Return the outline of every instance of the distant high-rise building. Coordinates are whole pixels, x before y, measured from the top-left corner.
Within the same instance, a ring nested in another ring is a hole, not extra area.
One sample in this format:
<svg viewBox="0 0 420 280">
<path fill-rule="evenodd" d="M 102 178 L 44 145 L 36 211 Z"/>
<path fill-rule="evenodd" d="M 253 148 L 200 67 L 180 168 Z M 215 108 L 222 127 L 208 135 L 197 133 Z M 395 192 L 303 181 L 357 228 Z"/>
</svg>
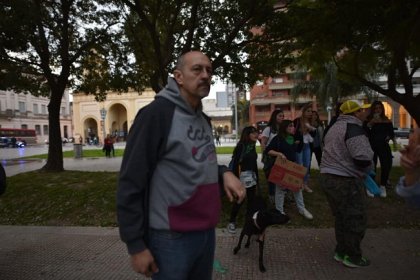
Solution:
<svg viewBox="0 0 420 280">
<path fill-rule="evenodd" d="M 228 98 L 227 93 L 226 91 L 218 91 L 220 92 L 216 92 L 216 106 L 219 108 L 223 108 L 230 107 L 228 102 Z"/>
</svg>

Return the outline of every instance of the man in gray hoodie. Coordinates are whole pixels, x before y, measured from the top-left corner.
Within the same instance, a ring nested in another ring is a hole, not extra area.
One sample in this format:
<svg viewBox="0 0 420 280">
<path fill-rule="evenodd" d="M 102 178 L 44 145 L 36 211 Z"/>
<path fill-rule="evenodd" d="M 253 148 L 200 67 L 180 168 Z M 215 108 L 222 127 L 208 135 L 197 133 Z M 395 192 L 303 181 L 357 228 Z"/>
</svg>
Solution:
<svg viewBox="0 0 420 280">
<path fill-rule="evenodd" d="M 212 66 L 208 57 L 201 52 L 193 51 L 180 56 L 173 77 L 169 78 L 167 86 L 157 94 L 154 101 L 139 111 L 130 130 L 122 163 L 117 194 L 117 212 L 121 239 L 126 243 L 134 270 L 154 279 L 211 279 L 215 245 L 215 227 L 219 220 L 221 210 L 220 185 L 230 200 L 242 201 L 245 195 L 245 189 L 235 175 L 224 166 L 218 166 L 211 126 L 209 119 L 202 111 L 201 100 L 209 94 L 212 72 Z"/>
<path fill-rule="evenodd" d="M 320 168 L 320 184 L 323 188 L 335 219 L 335 233 L 337 245 L 336 244 L 334 259 L 349 267 L 360 267 L 369 265 L 370 261 L 362 256 L 360 245 L 366 230 L 366 197 L 364 189 L 363 179 L 372 167 L 373 152 L 371 148 L 365 131 L 362 126 L 363 122 L 369 113 L 365 110 L 371 106 L 368 104 L 364 105 L 355 100 L 348 100 L 340 106 L 341 114 L 325 136 L 324 141 L 325 145 L 323 151 L 323 155 Z"/>
</svg>

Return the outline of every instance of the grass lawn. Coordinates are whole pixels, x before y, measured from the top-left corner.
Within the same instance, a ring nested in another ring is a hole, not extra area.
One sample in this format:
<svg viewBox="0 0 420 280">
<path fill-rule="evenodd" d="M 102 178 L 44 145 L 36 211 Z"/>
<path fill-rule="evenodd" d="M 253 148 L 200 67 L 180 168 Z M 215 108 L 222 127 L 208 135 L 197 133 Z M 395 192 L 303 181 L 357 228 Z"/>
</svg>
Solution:
<svg viewBox="0 0 420 280">
<path fill-rule="evenodd" d="M 84 147 L 83 150 L 83 157 L 104 157 L 105 153 L 100 149 L 89 149 Z M 232 154 L 233 152 L 234 147 L 228 146 L 224 146 L 226 147 L 216 147 L 216 153 L 219 154 Z M 63 157 L 66 158 L 72 158 L 74 157 L 74 153 L 73 149 L 68 151 L 64 151 L 63 153 Z M 27 157 L 28 158 L 48 159 L 47 158 L 47 154 L 43 154 L 39 155 L 35 155 Z M 115 149 L 115 155 L 116 157 L 123 156 L 124 150 L 125 149 Z M 256 148 L 257 153 L 261 153 L 261 149 L 258 145 Z"/>
<path fill-rule="evenodd" d="M 8 187 L 6 192 L 0 199 L 0 224 L 7 225 L 94 226 L 116 226 L 115 196 L 118 172 L 90 172 L 68 171 L 60 173 L 47 173 L 39 171 L 34 171 L 13 176 L 8 178 Z M 378 228 L 386 228 L 395 227 L 420 229 L 420 210 L 416 210 L 406 205 L 404 201 L 396 195 L 394 191 L 390 190 L 386 199 L 368 199 L 368 219 L 369 227 Z M 314 193 L 304 193 L 306 207 L 315 216 L 312 221 L 306 220 L 298 214 L 295 205 L 286 204 L 285 210 L 290 216 L 292 220 L 287 226 L 292 228 L 309 227 L 321 228 L 333 227 L 333 218 L 324 195 L 319 187 L 317 178 L 319 174 L 316 170 L 312 170 L 312 175 L 310 185 Z M 223 197 L 223 211 L 219 227 L 225 227 L 228 221 L 231 204 Z M 402 174 L 402 169 L 394 166 L 391 176 L 391 181 L 395 183 Z M 266 183 L 262 171 L 260 173 L 262 194 L 266 195 Z M 238 226 L 242 226 L 245 208 L 244 204 L 239 215 Z"/>
</svg>

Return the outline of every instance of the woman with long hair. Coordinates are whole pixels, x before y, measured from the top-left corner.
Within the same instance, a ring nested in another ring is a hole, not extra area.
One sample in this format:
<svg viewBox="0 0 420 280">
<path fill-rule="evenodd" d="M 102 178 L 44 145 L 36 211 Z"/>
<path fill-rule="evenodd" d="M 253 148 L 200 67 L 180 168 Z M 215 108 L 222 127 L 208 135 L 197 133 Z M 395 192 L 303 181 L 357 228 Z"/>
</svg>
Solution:
<svg viewBox="0 0 420 280">
<path fill-rule="evenodd" d="M 284 114 L 282 110 L 280 109 L 275 109 L 271 114 L 270 119 L 267 125 L 262 132 L 261 141 L 262 160 L 264 164 L 266 158 L 265 157 L 264 151 L 271 141 L 276 135 L 278 131 L 280 123 L 284 120 Z M 269 196 L 270 201 L 274 204 L 275 186 L 276 185 L 272 183 L 267 181 Z M 268 178 L 269 172 L 269 168 L 265 167 L 264 170 L 266 177 L 267 178 Z"/>
<path fill-rule="evenodd" d="M 295 126 L 296 132 L 295 137 L 297 141 L 299 141 L 296 152 L 296 162 L 301 165 L 307 168 L 307 172 L 304 177 L 303 188 L 306 192 L 313 193 L 312 189 L 308 187 L 310 169 L 311 163 L 311 150 L 310 145 L 313 141 L 313 137 L 310 133 L 316 129 L 311 125 L 312 117 L 312 104 L 305 104 L 301 109 L 301 116 L 293 121 Z"/>
<path fill-rule="evenodd" d="M 296 150 L 297 146 L 296 141 L 294 137 L 295 131 L 294 123 L 289 120 L 285 120 L 279 125 L 279 130 L 277 134 L 267 147 L 266 150 L 267 155 L 275 157 L 279 157 L 296 163 Z M 299 191 L 293 193 L 299 213 L 307 219 L 313 219 L 312 215 L 305 207 L 303 198 L 302 189 L 299 189 Z M 278 211 L 285 214 L 284 209 L 284 202 L 287 190 L 282 187 L 281 185 L 277 185 L 275 191 L 275 206 Z"/>
<path fill-rule="evenodd" d="M 258 139 L 258 132 L 256 128 L 252 126 L 248 126 L 243 129 L 240 140 L 239 141 L 234 149 L 232 158 L 233 162 L 233 171 L 239 178 L 246 189 L 247 203 L 247 213 L 255 196 L 258 184 L 258 176 L 257 157 L 258 157 L 255 146 Z M 233 204 L 230 217 L 229 223 L 227 228 L 230 233 L 236 233 L 236 218 L 243 203 L 244 202 Z"/>
<path fill-rule="evenodd" d="M 376 100 L 372 104 L 370 113 L 367 118 L 366 123 L 369 139 L 372 149 L 374 152 L 374 165 L 376 170 L 377 161 L 379 157 L 381 169 L 380 188 L 381 190 L 380 197 L 386 197 L 386 188 L 392 166 L 392 158 L 393 158 L 391 149 L 389 145 L 389 141 L 392 140 L 395 146 L 396 143 L 393 126 L 391 121 L 385 114 L 385 108 L 381 101 Z M 367 191 L 368 197 L 373 197 L 373 194 Z"/>
</svg>

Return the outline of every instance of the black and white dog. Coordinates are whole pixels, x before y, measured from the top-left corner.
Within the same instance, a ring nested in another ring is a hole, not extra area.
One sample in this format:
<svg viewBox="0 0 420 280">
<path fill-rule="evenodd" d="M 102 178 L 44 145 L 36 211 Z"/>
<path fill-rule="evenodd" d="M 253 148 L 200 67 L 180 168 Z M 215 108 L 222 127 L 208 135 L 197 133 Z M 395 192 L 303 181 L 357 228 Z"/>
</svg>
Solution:
<svg viewBox="0 0 420 280">
<path fill-rule="evenodd" d="M 279 224 L 286 224 L 289 220 L 288 216 L 281 213 L 275 209 L 267 209 L 264 199 L 260 196 L 256 196 L 250 209 L 245 220 L 245 223 L 240 235 L 238 245 L 234 248 L 233 253 L 236 255 L 240 249 L 242 241 L 245 235 L 247 235 L 247 241 L 244 248 L 249 248 L 250 244 L 250 239 L 252 235 L 258 235 L 257 241 L 259 244 L 259 269 L 262 273 L 266 271 L 263 261 L 263 253 L 264 247 L 265 231 L 268 226 Z"/>
</svg>

